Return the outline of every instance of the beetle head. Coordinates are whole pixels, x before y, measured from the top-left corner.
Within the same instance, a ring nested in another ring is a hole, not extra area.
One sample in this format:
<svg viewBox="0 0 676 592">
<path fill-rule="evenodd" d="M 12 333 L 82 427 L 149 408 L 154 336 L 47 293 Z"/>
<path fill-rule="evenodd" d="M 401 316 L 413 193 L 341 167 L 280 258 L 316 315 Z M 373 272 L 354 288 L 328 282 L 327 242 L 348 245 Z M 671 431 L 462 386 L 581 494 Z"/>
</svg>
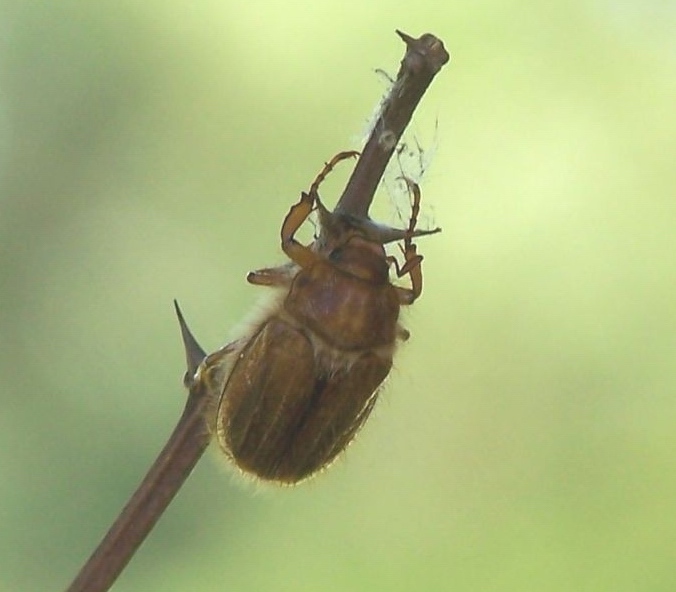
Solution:
<svg viewBox="0 0 676 592">
<path fill-rule="evenodd" d="M 429 230 L 409 229 L 399 229 L 380 224 L 367 217 L 358 217 L 340 212 L 331 212 L 323 204 L 317 195 L 315 200 L 321 231 L 316 243 L 316 249 L 330 252 L 335 248 L 347 242 L 352 236 L 357 235 L 368 241 L 381 245 L 422 236 L 434 234 L 440 232 L 442 228 L 437 228 Z"/>
</svg>

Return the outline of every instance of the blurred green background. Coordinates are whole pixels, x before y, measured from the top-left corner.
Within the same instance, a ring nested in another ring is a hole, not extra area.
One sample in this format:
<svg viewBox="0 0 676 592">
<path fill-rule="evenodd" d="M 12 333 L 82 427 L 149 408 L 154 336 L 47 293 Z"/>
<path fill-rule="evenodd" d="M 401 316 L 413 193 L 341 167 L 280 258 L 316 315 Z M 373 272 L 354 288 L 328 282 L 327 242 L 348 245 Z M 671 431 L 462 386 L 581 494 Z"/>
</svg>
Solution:
<svg viewBox="0 0 676 592">
<path fill-rule="evenodd" d="M 423 184 L 424 222 L 443 226 L 444 234 L 419 241 L 425 260 L 425 293 L 404 317 L 413 338 L 402 348 L 378 407 L 355 445 L 329 472 L 294 490 L 247 486 L 210 450 L 115 587 L 115 591 L 215 591 L 673 591 L 676 587 L 676 165 L 676 4 L 656 1 L 415 3 L 312 2 L 1 2 L 0 6 L 0 591 L 62 590 L 89 555 L 156 455 L 183 407 L 183 356 L 171 302 L 177 296 L 199 340 L 214 350 L 262 293 L 244 281 L 246 271 L 284 261 L 277 242 L 282 218 L 328 156 L 354 146 L 384 88 L 372 69 L 396 70 L 404 48 L 392 31 L 433 32 L 443 39 L 454 57 L 423 100 L 412 129 L 424 135 L 439 123 L 437 155 Z M 349 167 L 342 167 L 323 190 L 327 203 L 336 199 Z M 387 195 L 381 195 L 378 210 L 389 216 Z"/>
</svg>

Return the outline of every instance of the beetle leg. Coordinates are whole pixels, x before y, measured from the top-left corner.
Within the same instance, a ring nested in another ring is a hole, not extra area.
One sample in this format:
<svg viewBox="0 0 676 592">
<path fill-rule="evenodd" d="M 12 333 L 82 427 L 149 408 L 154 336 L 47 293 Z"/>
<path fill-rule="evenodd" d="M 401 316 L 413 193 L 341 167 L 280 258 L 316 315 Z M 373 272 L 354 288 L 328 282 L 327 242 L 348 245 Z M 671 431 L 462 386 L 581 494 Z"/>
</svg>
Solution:
<svg viewBox="0 0 676 592">
<path fill-rule="evenodd" d="M 345 151 L 339 153 L 335 156 L 327 163 L 325 165 L 321 172 L 316 177 L 310 188 L 310 194 L 316 195 L 320 185 L 337 164 L 342 161 L 353 157 L 355 158 L 359 156 L 359 151 Z"/>
<path fill-rule="evenodd" d="M 402 249 L 405 259 L 404 264 L 400 267 L 398 262 L 395 257 L 391 256 L 386 258 L 387 262 L 395 268 L 397 277 L 410 276 L 411 288 L 404 288 L 395 286 L 401 304 L 408 305 L 412 304 L 420 295 L 422 291 L 422 274 L 421 263 L 423 260 L 423 256 L 417 254 L 416 246 L 407 238 L 408 245 Z"/>
<path fill-rule="evenodd" d="M 409 221 L 408 233 L 411 237 L 415 232 L 418 216 L 420 209 L 421 194 L 419 185 L 407 177 L 402 177 L 406 184 L 410 194 L 412 195 L 411 214 Z"/>
<path fill-rule="evenodd" d="M 300 201 L 292 206 L 283 223 L 281 231 L 281 246 L 286 255 L 294 262 L 301 267 L 306 268 L 318 260 L 318 255 L 308 247 L 301 244 L 295 238 L 296 232 L 312 211 L 314 203 L 314 194 L 302 192 Z"/>
<path fill-rule="evenodd" d="M 296 267 L 294 263 L 290 262 L 287 264 L 271 268 L 266 268 L 249 272 L 247 275 L 247 280 L 250 284 L 265 286 L 289 286 L 296 272 Z"/>
<path fill-rule="evenodd" d="M 397 260 L 393 257 L 387 257 L 388 264 L 394 265 L 398 278 L 408 274 L 412 283 L 410 289 L 396 287 L 401 304 L 411 304 L 421 295 L 423 281 L 421 263 L 423 259 L 422 255 L 417 255 L 417 248 L 412 239 L 416 231 L 417 218 L 420 210 L 420 202 L 421 196 L 420 189 L 417 183 L 408 178 L 403 177 L 413 198 L 411 206 L 411 215 L 406 235 L 404 239 L 404 245 L 401 249 L 405 260 L 403 266 L 399 267 Z"/>
<path fill-rule="evenodd" d="M 341 161 L 349 158 L 359 156 L 357 151 L 346 151 L 338 154 L 325 165 L 313 182 L 310 187 L 309 193 L 302 192 L 300 201 L 291 208 L 284 221 L 281 230 L 281 242 L 283 250 L 289 258 L 301 267 L 305 268 L 310 266 L 318 259 L 318 255 L 310 248 L 299 243 L 295 238 L 295 233 L 311 213 L 316 201 L 318 201 L 318 188 L 335 165 Z"/>
</svg>

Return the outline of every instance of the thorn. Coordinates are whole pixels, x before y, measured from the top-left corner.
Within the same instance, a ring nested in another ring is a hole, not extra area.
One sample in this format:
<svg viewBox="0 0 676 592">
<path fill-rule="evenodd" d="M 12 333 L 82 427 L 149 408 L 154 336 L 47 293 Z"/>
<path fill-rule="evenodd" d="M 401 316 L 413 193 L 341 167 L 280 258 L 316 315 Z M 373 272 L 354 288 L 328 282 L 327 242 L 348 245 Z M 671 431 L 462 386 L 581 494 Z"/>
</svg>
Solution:
<svg viewBox="0 0 676 592">
<path fill-rule="evenodd" d="M 404 32 L 400 30 L 396 29 L 395 31 L 401 39 L 405 42 L 407 46 L 411 46 L 417 40 Z"/>
<path fill-rule="evenodd" d="M 187 325 L 177 300 L 174 300 L 174 304 L 176 313 L 180 327 L 183 342 L 185 350 L 187 369 L 184 379 L 184 385 L 189 389 L 191 386 L 197 369 L 201 363 L 206 357 L 206 353 L 195 339 Z"/>
</svg>

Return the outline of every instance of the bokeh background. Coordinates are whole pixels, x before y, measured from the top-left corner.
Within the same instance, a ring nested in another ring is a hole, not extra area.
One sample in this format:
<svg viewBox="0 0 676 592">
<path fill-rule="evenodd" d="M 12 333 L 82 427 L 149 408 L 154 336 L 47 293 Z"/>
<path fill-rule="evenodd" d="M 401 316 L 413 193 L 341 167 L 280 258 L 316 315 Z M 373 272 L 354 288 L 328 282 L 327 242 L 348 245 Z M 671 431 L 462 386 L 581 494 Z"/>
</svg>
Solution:
<svg viewBox="0 0 676 592">
<path fill-rule="evenodd" d="M 201 343 L 215 350 L 261 292 L 243 281 L 247 270 L 283 262 L 277 238 L 282 218 L 328 156 L 355 146 L 384 88 L 374 68 L 396 72 L 403 48 L 393 29 L 439 35 L 454 59 L 436 80 L 417 112 L 412 130 L 436 145 L 436 157 L 423 183 L 424 223 L 443 226 L 443 234 L 419 241 L 425 260 L 425 293 L 404 317 L 413 337 L 401 350 L 379 406 L 354 446 L 329 472 L 298 488 L 281 490 L 246 485 L 210 450 L 114 588 L 120 591 L 506 591 L 673 591 L 676 587 L 676 60 L 676 3 L 654 0 L 565 2 L 310 2 L 1 2 L 0 6 L 0 591 L 63 590 L 97 543 L 158 452 L 183 408 L 183 356 L 171 302 L 176 296 Z M 322 194 L 332 204 L 346 178 L 347 166 L 333 176 Z M 388 197 L 378 196 L 378 212 L 390 217 Z"/>
</svg>

